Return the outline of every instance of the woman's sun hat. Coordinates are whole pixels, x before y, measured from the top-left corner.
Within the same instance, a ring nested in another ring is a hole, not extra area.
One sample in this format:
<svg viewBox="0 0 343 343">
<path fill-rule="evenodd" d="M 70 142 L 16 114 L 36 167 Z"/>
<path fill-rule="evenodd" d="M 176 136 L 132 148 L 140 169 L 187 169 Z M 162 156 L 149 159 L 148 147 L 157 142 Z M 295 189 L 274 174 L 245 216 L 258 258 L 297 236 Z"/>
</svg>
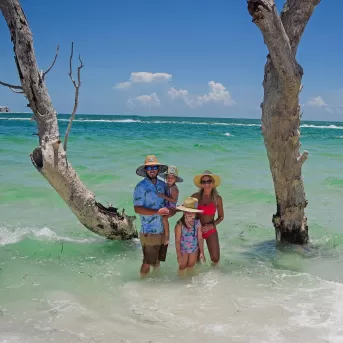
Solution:
<svg viewBox="0 0 343 343">
<path fill-rule="evenodd" d="M 178 210 L 186 212 L 191 212 L 202 213 L 203 211 L 204 210 L 199 210 L 197 209 L 198 205 L 198 199 L 196 198 L 191 197 L 187 197 L 185 200 L 183 205 L 180 205 L 176 207 Z"/>
<path fill-rule="evenodd" d="M 168 166 L 166 165 L 161 164 L 157 159 L 155 155 L 147 155 L 145 159 L 145 161 L 143 165 L 139 166 L 136 170 L 136 174 L 139 176 L 146 177 L 146 172 L 145 167 L 148 166 L 155 166 L 155 165 L 159 166 L 159 173 L 164 173 L 168 168 Z"/>
<path fill-rule="evenodd" d="M 194 184 L 199 188 L 201 188 L 201 181 L 202 177 L 207 176 L 211 177 L 214 181 L 213 187 L 218 187 L 221 183 L 221 179 L 218 175 L 214 174 L 210 171 L 209 170 L 205 170 L 204 172 L 195 176 L 194 175 L 193 181 L 194 179 Z"/>
<path fill-rule="evenodd" d="M 173 175 L 176 179 L 176 182 L 183 182 L 183 179 L 179 176 L 178 175 L 178 170 L 176 166 L 169 165 L 167 170 L 163 173 L 159 173 L 160 177 L 161 176 Z"/>
</svg>

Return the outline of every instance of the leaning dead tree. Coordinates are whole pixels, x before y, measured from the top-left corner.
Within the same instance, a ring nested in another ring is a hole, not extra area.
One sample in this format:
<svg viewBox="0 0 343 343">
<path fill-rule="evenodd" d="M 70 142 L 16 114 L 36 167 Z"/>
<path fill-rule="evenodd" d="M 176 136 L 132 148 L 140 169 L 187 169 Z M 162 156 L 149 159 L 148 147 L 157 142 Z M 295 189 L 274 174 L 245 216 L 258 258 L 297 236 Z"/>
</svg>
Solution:
<svg viewBox="0 0 343 343">
<path fill-rule="evenodd" d="M 77 82 L 72 75 L 73 44 L 71 54 L 69 75 L 75 88 L 75 101 L 73 110 L 64 140 L 64 147 L 61 141 L 56 111 L 53 107 L 44 79 L 55 63 L 58 55 L 58 48 L 52 64 L 45 73 L 38 69 L 33 44 L 32 34 L 26 17 L 18 0 L 0 0 L 0 8 L 8 26 L 14 50 L 14 56 L 21 85 L 14 85 L 3 82 L 0 83 L 17 93 L 23 93 L 29 101 L 28 106 L 33 110 L 33 118 L 36 122 L 38 128 L 39 146 L 31 153 L 31 161 L 40 174 L 45 177 L 50 184 L 58 193 L 85 227 L 95 233 L 110 239 L 129 239 L 138 235 L 134 224 L 135 217 L 126 215 L 123 210 L 120 214 L 116 208 L 104 206 L 96 201 L 94 196 L 81 181 L 67 158 L 67 141 L 73 120 L 77 109 L 79 89 L 81 82 L 80 74 L 83 64 L 79 56 L 80 65 L 77 70 Z"/>
<path fill-rule="evenodd" d="M 304 210 L 307 205 L 302 178 L 302 166 L 308 156 L 307 150 L 300 154 L 300 120 L 301 116 L 299 102 L 299 94 L 302 87 L 301 82 L 303 74 L 303 70 L 296 60 L 297 49 L 302 35 L 315 8 L 321 0 L 287 0 L 280 15 L 278 14 L 274 0 L 248 0 L 248 10 L 254 22 L 260 29 L 269 51 L 265 68 L 263 87 L 264 87 L 264 99 L 261 105 L 262 111 L 262 131 L 274 184 L 277 204 L 277 210 L 272 220 L 275 228 L 277 240 L 291 243 L 304 244 L 308 242 L 308 226 Z"/>
</svg>

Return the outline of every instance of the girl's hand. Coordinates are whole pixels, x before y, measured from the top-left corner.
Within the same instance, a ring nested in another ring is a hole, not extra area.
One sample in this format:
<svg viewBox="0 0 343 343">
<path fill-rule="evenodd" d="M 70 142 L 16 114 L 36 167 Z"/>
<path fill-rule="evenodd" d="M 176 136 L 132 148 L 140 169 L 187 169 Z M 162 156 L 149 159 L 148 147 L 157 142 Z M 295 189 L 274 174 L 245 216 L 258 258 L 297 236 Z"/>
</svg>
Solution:
<svg viewBox="0 0 343 343">
<path fill-rule="evenodd" d="M 182 263 L 182 255 L 177 255 L 177 261 L 179 265 Z"/>
<path fill-rule="evenodd" d="M 158 193 L 158 196 L 162 198 L 165 198 L 165 194 L 161 193 Z"/>
<path fill-rule="evenodd" d="M 206 261 L 206 259 L 203 253 L 200 253 L 200 261 L 203 263 L 207 262 Z"/>
</svg>

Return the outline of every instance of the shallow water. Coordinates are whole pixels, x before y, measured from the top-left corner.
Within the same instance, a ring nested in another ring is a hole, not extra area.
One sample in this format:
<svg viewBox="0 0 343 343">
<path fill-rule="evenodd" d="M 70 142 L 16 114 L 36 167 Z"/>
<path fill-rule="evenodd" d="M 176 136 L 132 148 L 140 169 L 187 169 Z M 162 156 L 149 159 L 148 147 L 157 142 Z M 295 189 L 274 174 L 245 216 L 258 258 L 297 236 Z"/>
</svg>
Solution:
<svg viewBox="0 0 343 343">
<path fill-rule="evenodd" d="M 177 165 L 185 181 L 180 187 L 180 200 L 195 191 L 191 177 L 205 169 L 210 169 L 222 176 L 223 183 L 219 190 L 224 199 L 225 219 L 219 227 L 222 256 L 220 266 L 201 265 L 184 277 L 178 277 L 175 249 L 172 241 L 166 263 L 159 270 L 142 281 L 139 276 L 141 253 L 139 242 L 109 242 L 85 229 L 55 192 L 31 165 L 29 154 L 37 145 L 36 128 L 27 115 L 9 114 L 0 116 L 0 342 L 199 342 L 214 340 L 218 342 L 343 342 L 342 295 L 343 272 L 341 266 L 343 255 L 342 199 L 343 123 L 302 122 L 302 146 L 310 155 L 302 170 L 308 202 L 307 212 L 311 243 L 305 247 L 276 245 L 271 220 L 275 207 L 275 199 L 259 121 L 251 120 L 192 118 L 95 116 L 79 115 L 74 124 L 68 147 L 70 160 L 81 178 L 102 203 L 109 202 L 133 215 L 132 192 L 140 178 L 134 174 L 136 167 L 143 162 L 146 154 L 153 153 L 163 162 Z M 59 115 L 61 132 L 65 130 L 68 117 Z M 178 218 L 172 218 L 172 228 Z"/>
</svg>

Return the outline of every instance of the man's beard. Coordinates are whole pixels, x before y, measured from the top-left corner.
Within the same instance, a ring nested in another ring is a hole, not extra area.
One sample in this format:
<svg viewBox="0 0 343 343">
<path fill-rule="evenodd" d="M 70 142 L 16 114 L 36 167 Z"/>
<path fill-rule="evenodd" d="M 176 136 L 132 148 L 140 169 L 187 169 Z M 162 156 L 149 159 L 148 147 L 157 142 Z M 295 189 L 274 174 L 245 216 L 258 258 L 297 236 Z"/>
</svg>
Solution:
<svg viewBox="0 0 343 343">
<path fill-rule="evenodd" d="M 147 173 L 146 172 L 147 177 L 150 181 L 155 182 L 157 179 L 157 173 L 156 176 L 152 177 Z"/>
</svg>

